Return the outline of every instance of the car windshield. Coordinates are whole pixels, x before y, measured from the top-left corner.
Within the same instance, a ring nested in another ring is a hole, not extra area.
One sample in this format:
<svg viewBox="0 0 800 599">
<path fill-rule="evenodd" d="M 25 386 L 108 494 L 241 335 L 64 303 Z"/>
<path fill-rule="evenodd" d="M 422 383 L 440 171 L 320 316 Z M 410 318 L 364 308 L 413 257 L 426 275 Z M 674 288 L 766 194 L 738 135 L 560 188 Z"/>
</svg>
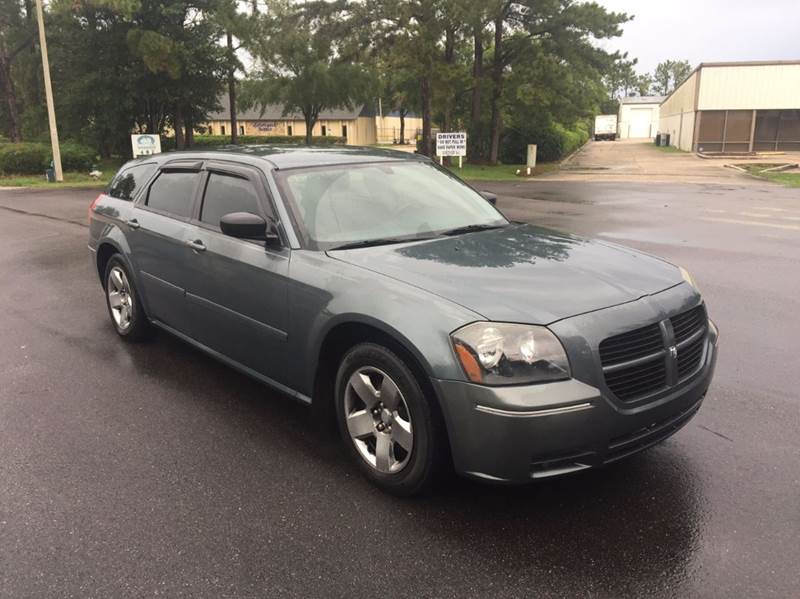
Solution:
<svg viewBox="0 0 800 599">
<path fill-rule="evenodd" d="M 443 172 L 431 163 L 417 161 L 406 161 L 286 170 L 277 173 L 279 182 L 309 247 L 324 250 L 356 245 L 375 245 L 400 241 L 430 238 L 460 229 L 464 232 L 484 228 L 505 226 L 509 222 L 477 192 L 458 179 Z"/>
</svg>

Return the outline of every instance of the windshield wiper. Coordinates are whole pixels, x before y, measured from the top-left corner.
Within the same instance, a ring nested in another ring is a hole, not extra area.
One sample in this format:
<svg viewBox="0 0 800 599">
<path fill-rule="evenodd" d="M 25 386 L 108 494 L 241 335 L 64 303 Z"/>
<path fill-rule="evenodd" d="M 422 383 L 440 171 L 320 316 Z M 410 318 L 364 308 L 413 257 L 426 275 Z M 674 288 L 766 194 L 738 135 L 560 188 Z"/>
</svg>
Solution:
<svg viewBox="0 0 800 599">
<path fill-rule="evenodd" d="M 405 238 L 377 238 L 351 242 L 329 248 L 327 251 L 350 249 L 386 245 L 432 239 L 429 237 L 407 237 Z"/>
<path fill-rule="evenodd" d="M 447 230 L 440 234 L 446 236 L 452 236 L 464 234 L 479 231 L 489 230 L 503 228 L 509 225 L 505 224 L 497 224 L 493 225 L 487 224 L 472 224 Z"/>
</svg>

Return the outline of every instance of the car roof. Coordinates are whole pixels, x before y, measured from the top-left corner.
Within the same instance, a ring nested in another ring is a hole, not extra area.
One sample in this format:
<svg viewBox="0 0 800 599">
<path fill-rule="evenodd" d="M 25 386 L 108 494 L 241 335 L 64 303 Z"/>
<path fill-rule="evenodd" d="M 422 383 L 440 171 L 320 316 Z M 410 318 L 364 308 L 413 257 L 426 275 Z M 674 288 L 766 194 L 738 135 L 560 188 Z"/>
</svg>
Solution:
<svg viewBox="0 0 800 599">
<path fill-rule="evenodd" d="M 166 152 L 158 155 L 156 159 L 160 164 L 174 161 L 209 159 L 234 160 L 252 164 L 260 159 L 266 162 L 273 168 L 279 170 L 317 166 L 383 162 L 412 161 L 429 161 L 426 156 L 393 150 L 369 147 L 347 146 L 313 146 L 280 144 L 282 145 L 265 145 L 231 145 L 213 148 Z M 152 161 L 153 156 L 143 157 Z"/>
</svg>

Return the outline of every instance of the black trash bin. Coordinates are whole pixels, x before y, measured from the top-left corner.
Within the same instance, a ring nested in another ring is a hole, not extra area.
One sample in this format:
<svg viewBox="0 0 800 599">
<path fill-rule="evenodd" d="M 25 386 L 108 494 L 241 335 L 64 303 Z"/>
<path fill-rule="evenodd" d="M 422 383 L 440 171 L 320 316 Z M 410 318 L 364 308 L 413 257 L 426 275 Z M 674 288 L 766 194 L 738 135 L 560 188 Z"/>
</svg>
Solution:
<svg viewBox="0 0 800 599">
<path fill-rule="evenodd" d="M 661 137 L 662 137 L 660 133 L 658 133 L 655 137 L 655 145 L 657 146 L 661 146 Z"/>
</svg>

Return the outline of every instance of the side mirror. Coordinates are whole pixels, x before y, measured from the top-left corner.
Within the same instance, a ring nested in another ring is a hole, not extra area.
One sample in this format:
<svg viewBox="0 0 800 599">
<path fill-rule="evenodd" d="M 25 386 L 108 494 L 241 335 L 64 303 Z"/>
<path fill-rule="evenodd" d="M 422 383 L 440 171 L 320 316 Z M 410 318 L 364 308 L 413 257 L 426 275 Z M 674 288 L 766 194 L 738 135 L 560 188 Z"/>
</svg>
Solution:
<svg viewBox="0 0 800 599">
<path fill-rule="evenodd" d="M 255 214 L 244 212 L 237 212 L 224 215 L 220 220 L 220 227 L 223 233 L 230 236 L 243 239 L 263 240 L 266 247 L 271 247 L 275 248 L 283 246 L 282 244 L 276 223 L 270 219 L 266 220 L 260 216 Z"/>
<path fill-rule="evenodd" d="M 481 191 L 479 192 L 487 202 L 494 206 L 496 206 L 497 201 L 497 197 L 494 193 L 486 191 Z"/>
<path fill-rule="evenodd" d="M 224 215 L 220 220 L 220 225 L 221 231 L 225 234 L 236 238 L 247 239 L 255 239 L 262 240 L 266 238 L 267 222 L 264 218 L 255 214 L 244 212 L 235 212 Z"/>
</svg>

